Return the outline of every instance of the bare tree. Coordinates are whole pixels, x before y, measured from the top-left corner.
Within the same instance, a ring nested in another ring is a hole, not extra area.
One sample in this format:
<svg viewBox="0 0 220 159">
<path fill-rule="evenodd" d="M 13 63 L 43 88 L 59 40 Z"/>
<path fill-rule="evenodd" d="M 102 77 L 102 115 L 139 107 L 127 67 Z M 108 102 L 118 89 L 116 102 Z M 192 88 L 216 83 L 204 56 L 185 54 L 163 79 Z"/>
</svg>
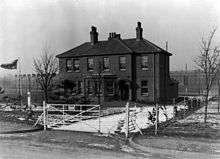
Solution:
<svg viewBox="0 0 220 159">
<path fill-rule="evenodd" d="M 217 27 L 216 27 L 212 29 L 207 39 L 202 38 L 200 48 L 200 54 L 196 57 L 195 62 L 197 66 L 201 69 L 205 76 L 205 106 L 204 121 L 206 124 L 207 120 L 207 115 L 208 99 L 210 91 L 211 88 L 213 83 L 216 78 L 217 73 L 219 70 L 220 66 L 219 59 L 219 55 L 220 51 L 218 46 L 213 46 L 213 39 L 217 29 Z"/>
<path fill-rule="evenodd" d="M 55 76 L 58 70 L 58 64 L 57 60 L 53 54 L 52 55 L 51 50 L 49 47 L 45 46 L 42 50 L 42 55 L 38 58 L 34 59 L 34 70 L 37 75 L 37 81 L 40 85 L 40 86 L 44 93 L 44 99 L 47 103 L 48 101 L 48 93 L 52 86 L 53 79 Z"/>
</svg>

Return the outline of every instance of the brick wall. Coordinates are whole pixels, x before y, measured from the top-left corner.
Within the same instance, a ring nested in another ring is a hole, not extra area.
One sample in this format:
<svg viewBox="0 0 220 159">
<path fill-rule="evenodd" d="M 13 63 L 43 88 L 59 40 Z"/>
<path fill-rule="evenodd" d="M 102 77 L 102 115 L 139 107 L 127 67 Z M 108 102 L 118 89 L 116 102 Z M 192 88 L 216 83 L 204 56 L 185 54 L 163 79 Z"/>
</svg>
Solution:
<svg viewBox="0 0 220 159">
<path fill-rule="evenodd" d="M 105 57 L 109 57 L 110 63 L 110 67 L 109 71 L 104 71 L 101 73 L 106 74 L 114 74 L 118 76 L 119 78 L 124 79 L 130 79 L 131 81 L 131 55 L 127 54 L 128 55 L 119 55 L 101 56 L 97 56 L 93 57 L 94 61 L 94 71 L 87 71 L 87 58 L 89 57 L 84 57 L 76 58 L 80 60 L 80 72 L 76 72 L 72 71 L 73 72 L 67 72 L 66 69 L 66 60 L 69 59 L 74 59 L 72 58 L 60 58 L 59 61 L 59 66 L 60 74 L 59 72 L 60 79 L 67 79 L 72 80 L 80 78 L 85 74 L 93 74 L 98 73 L 98 66 L 100 61 L 103 65 L 103 58 Z M 119 70 L 119 57 L 121 56 L 125 56 L 127 60 L 127 66 L 125 71 L 123 71 Z"/>
<path fill-rule="evenodd" d="M 83 80 L 83 75 L 92 73 L 94 74 L 98 72 L 98 68 L 99 60 L 102 64 L 104 57 L 109 57 L 110 63 L 110 67 L 109 71 L 103 71 L 104 74 L 112 74 L 117 76 L 117 78 L 122 80 L 125 79 L 132 81 L 132 90 L 133 100 L 137 99 L 139 100 L 143 100 L 147 102 L 154 102 L 154 93 L 157 100 L 163 100 L 166 98 L 166 94 L 168 89 L 169 67 L 169 56 L 162 54 L 146 54 L 148 57 L 148 70 L 142 70 L 141 65 L 141 58 L 143 54 L 133 55 L 127 54 L 125 55 L 115 55 L 101 56 L 97 56 L 93 57 L 94 61 L 94 71 L 87 71 L 87 57 L 77 58 L 80 59 L 80 72 L 66 72 L 66 58 L 60 58 L 59 60 L 60 68 L 60 72 L 59 76 L 60 80 L 68 79 L 74 81 Z M 145 80 L 149 81 L 148 82 L 148 90 L 149 94 L 146 96 L 141 95 L 141 81 Z M 125 56 L 127 60 L 126 70 L 122 72 L 119 68 L 119 56 Z M 153 70 L 154 62 L 154 55 L 155 57 L 155 94 L 154 91 L 154 68 Z"/>
</svg>

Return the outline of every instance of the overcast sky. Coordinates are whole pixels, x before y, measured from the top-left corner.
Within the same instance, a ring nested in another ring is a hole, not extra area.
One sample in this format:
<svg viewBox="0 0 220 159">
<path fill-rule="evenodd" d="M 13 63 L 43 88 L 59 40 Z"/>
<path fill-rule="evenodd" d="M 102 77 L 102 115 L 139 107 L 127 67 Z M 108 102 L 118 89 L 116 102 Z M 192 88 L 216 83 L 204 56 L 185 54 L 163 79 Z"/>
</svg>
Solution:
<svg viewBox="0 0 220 159">
<path fill-rule="evenodd" d="M 173 55 L 170 61 L 171 70 L 180 70 L 185 68 L 185 64 L 188 63 L 188 69 L 195 69 L 193 59 L 199 52 L 199 42 L 202 36 L 206 36 L 214 25 L 219 26 L 215 39 L 220 46 L 220 0 L 0 0 L 0 64 L 10 62 L 19 57 L 22 63 L 21 68 L 24 73 L 29 73 L 33 71 L 32 63 L 34 57 L 38 57 L 41 53 L 42 48 L 45 44 L 49 45 L 54 50 L 54 54 L 59 54 L 89 40 L 90 27 L 93 25 L 97 27 L 100 40 L 106 40 L 109 32 L 115 32 L 120 33 L 122 38 L 131 38 L 135 37 L 135 29 L 137 21 L 141 21 L 144 29 L 143 34 L 144 38 L 152 42 L 165 49 L 165 41 L 169 41 L 169 50 Z M 0 69 L 0 74 L 6 73 L 6 70 Z"/>
</svg>

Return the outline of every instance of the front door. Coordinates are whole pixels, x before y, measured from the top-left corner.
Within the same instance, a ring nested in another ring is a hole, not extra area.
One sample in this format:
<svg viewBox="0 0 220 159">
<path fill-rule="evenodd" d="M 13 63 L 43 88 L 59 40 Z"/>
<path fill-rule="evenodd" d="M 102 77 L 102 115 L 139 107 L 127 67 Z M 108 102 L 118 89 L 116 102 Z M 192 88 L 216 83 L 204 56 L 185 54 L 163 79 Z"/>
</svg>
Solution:
<svg viewBox="0 0 220 159">
<path fill-rule="evenodd" d="M 121 81 L 120 80 L 119 85 L 120 99 L 123 100 L 128 100 L 129 98 L 129 83 L 125 81 Z"/>
</svg>

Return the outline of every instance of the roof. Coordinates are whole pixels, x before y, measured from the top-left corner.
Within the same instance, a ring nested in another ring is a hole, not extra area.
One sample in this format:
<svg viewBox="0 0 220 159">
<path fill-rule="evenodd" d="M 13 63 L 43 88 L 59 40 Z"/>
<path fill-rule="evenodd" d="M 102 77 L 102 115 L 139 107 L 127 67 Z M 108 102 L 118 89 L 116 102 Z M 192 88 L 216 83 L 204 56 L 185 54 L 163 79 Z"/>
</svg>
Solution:
<svg viewBox="0 0 220 159">
<path fill-rule="evenodd" d="M 134 38 L 132 39 L 128 39 L 112 38 L 112 39 L 105 41 L 99 41 L 95 44 L 93 45 L 92 46 L 90 42 L 86 42 L 72 49 L 58 55 L 55 57 L 62 58 L 88 56 L 108 55 L 126 54 L 133 53 L 150 53 L 148 54 L 157 53 L 163 53 L 168 55 L 171 56 L 172 54 L 152 43 L 147 40 L 143 39 L 138 41 Z"/>
</svg>

